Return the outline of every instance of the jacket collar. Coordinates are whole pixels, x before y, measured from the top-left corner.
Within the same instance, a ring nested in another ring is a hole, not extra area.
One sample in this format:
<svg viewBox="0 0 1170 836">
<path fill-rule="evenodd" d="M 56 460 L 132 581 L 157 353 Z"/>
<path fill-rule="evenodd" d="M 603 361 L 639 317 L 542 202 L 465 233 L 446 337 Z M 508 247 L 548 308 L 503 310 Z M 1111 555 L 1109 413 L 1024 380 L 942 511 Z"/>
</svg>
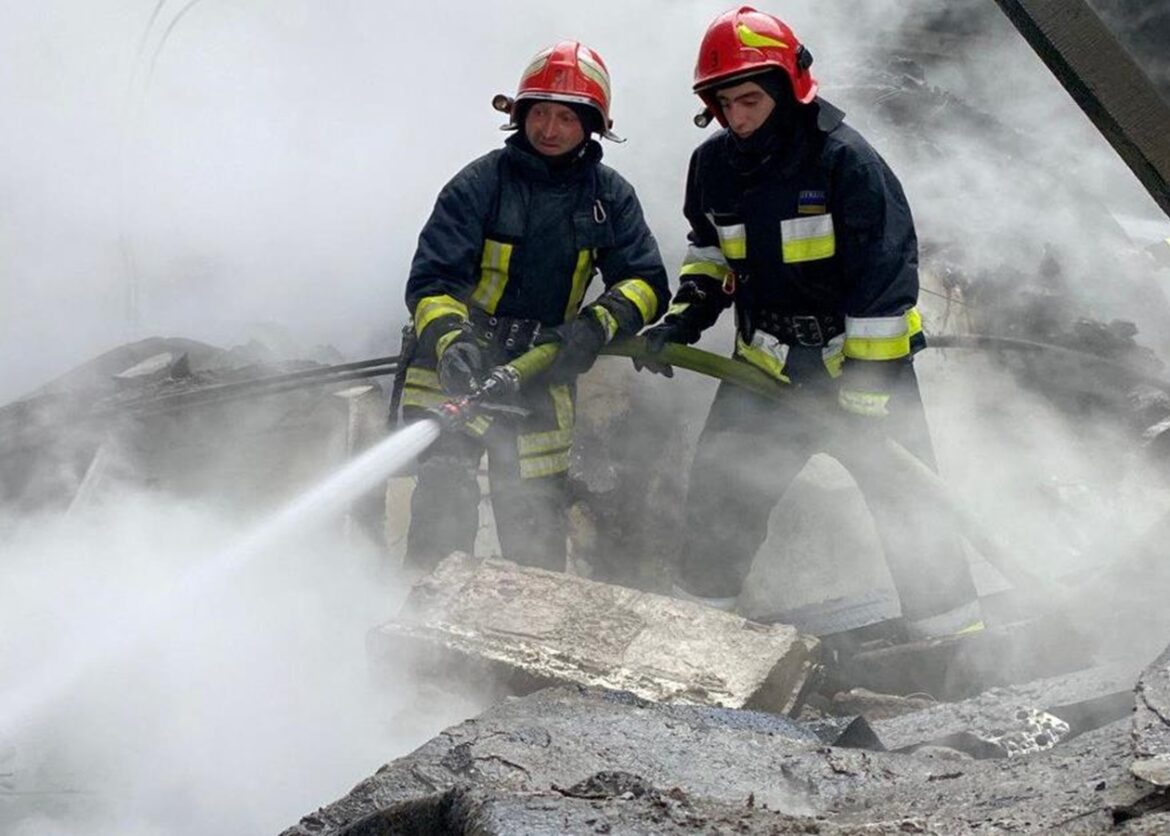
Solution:
<svg viewBox="0 0 1170 836">
<path fill-rule="evenodd" d="M 845 116 L 845 112 L 820 97 L 816 97 L 814 101 L 818 108 L 817 121 L 817 129 L 823 133 L 827 134 L 839 126 L 843 121 Z"/>
<path fill-rule="evenodd" d="M 532 149 L 521 133 L 515 133 L 506 140 L 504 152 L 506 158 L 523 175 L 537 182 L 563 183 L 579 179 L 592 170 L 601 159 L 603 153 L 600 144 L 592 139 L 586 140 L 577 157 L 570 161 L 551 163 L 548 159 Z"/>
</svg>

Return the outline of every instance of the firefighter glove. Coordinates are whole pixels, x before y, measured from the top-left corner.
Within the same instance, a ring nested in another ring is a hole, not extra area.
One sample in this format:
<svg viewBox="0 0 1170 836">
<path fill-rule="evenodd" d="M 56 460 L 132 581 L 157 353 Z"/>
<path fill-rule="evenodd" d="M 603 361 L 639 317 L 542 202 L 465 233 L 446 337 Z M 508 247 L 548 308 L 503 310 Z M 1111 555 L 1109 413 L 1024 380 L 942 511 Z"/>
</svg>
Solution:
<svg viewBox="0 0 1170 836">
<path fill-rule="evenodd" d="M 601 350 L 608 341 L 607 331 L 600 318 L 594 314 L 592 308 L 586 308 L 573 320 L 557 327 L 542 330 L 534 342 L 538 345 L 554 342 L 561 346 L 549 372 L 550 381 L 557 383 L 568 383 L 591 368 Z"/>
<path fill-rule="evenodd" d="M 647 355 L 633 358 L 634 367 L 640 372 L 643 368 L 653 373 L 673 378 L 673 367 L 653 357 L 661 352 L 667 343 L 691 344 L 699 339 L 700 332 L 689 324 L 679 319 L 672 319 L 672 321 L 662 323 L 644 331 L 642 335 Z"/>
<path fill-rule="evenodd" d="M 472 393 L 474 385 L 484 373 L 486 364 L 483 351 L 471 334 L 461 330 L 452 340 L 444 345 L 438 358 L 437 369 L 440 385 L 447 394 L 462 395 Z"/>
</svg>

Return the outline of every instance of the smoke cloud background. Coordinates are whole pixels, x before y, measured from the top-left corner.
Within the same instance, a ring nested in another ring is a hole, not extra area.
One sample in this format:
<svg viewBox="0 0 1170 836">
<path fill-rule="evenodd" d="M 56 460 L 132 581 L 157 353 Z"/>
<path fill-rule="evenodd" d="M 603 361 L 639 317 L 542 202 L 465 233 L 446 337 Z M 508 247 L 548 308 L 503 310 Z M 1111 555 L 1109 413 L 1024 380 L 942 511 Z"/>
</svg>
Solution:
<svg viewBox="0 0 1170 836">
<path fill-rule="evenodd" d="M 0 148 L 0 401 L 8 401 L 100 351 L 144 335 L 182 336 L 227 345 L 244 341 L 259 323 L 277 323 L 302 347 L 329 342 L 352 358 L 390 352 L 403 312 L 401 291 L 417 235 L 439 188 L 457 169 L 502 141 L 490 96 L 512 91 L 526 58 L 555 38 L 576 37 L 599 49 L 614 76 L 614 119 L 627 145 L 606 145 L 606 159 L 635 185 L 671 268 L 681 259 L 685 231 L 680 212 L 686 160 L 703 135 L 690 124 L 698 105 L 688 88 L 698 38 L 723 2 L 455 3 L 438 12 L 420 5 L 302 0 L 202 1 L 191 7 L 159 49 L 161 33 L 185 4 L 164 2 L 151 34 L 142 41 L 153 0 L 0 2 L 0 111 L 7 115 Z M 47 725 L 34 730 L 63 771 L 89 792 L 68 815 L 48 814 L 23 822 L 21 833 L 255 832 L 279 829 L 421 739 L 426 722 L 404 728 L 387 722 L 396 698 L 367 692 L 360 638 L 371 624 L 392 611 L 393 593 L 365 559 L 328 542 L 259 565 L 211 607 L 215 617 L 171 624 L 150 649 L 87 682 L 85 692 L 49 710 Z M 126 601 L 165 592 L 186 563 L 234 536 L 224 520 L 163 498 L 131 498 L 116 512 L 63 524 L 29 520 L 7 541 L 0 627 L 13 640 L 0 661 L 4 682 Z M 906 185 L 922 234 L 978 241 L 972 256 L 991 269 L 1002 257 L 993 230 L 1044 222 L 1094 277 L 1101 255 L 1076 212 L 1051 212 L 1049 179 L 978 144 L 947 146 L 938 171 L 913 164 L 862 111 L 849 118 L 873 136 Z M 1023 136 L 1095 199 L 1140 215 L 1157 211 L 1116 156 L 1018 36 L 999 21 L 993 50 L 973 50 L 941 77 L 931 77 Z M 983 461 L 1044 469 L 1059 459 L 1074 480 L 1096 460 L 1066 454 L 1085 435 L 1060 425 L 1027 461 L 1002 454 L 1002 436 L 955 444 L 979 406 L 969 389 L 931 389 L 931 369 L 944 381 L 945 361 L 935 358 L 923 373 L 944 470 L 988 508 L 1021 478 L 1011 467 L 987 481 Z M 807 1 L 765 7 L 784 16 L 813 49 L 831 101 L 833 85 L 865 82 L 848 74 L 904 20 L 945 7 L 938 2 L 835 4 Z M 1052 414 L 1029 400 L 1007 416 L 1042 431 Z M 126 314 L 128 259 L 139 282 L 138 321 Z M 954 176 L 977 194 L 1009 195 L 991 206 L 949 185 Z M 435 728 L 470 712 L 459 705 L 430 719 Z M 1039 256 L 1039 242 L 1014 255 L 1027 270 Z M 1099 301 L 1119 306 L 1107 273 Z M 723 350 L 729 341 L 716 333 L 704 345 Z M 1003 447 L 1016 454 L 1030 443 L 1026 436 Z M 710 398 L 705 382 L 692 399 Z"/>
<path fill-rule="evenodd" d="M 141 335 L 179 335 L 221 343 L 241 342 L 254 322 L 279 322 L 302 345 L 328 341 L 351 355 L 389 348 L 413 245 L 439 186 L 465 163 L 499 143 L 499 117 L 487 104 L 495 91 L 513 91 L 519 66 L 544 43 L 576 36 L 601 50 L 614 76 L 614 117 L 629 144 L 607 147 L 607 159 L 640 189 L 650 222 L 672 264 L 682 255 L 682 178 L 691 148 L 704 136 L 689 123 L 697 107 L 688 85 L 697 38 L 722 5 L 710 2 L 566 5 L 554 9 L 511 1 L 456 8 L 439 17 L 420 6 L 355 2 L 333 9 L 316 2 L 197 2 L 162 39 L 183 5 L 166 1 L 146 38 L 142 36 L 155 4 L 141 0 L 108 0 L 98 5 L 56 0 L 35 4 L 4 0 L 0 99 L 9 128 L 0 139 L 0 244 L 5 264 L 0 279 L 0 357 L 5 358 L 0 398 L 12 398 L 102 349 Z M 993 16 L 993 52 L 976 51 L 941 82 L 1041 145 L 1056 171 L 1074 170 L 1088 192 L 1152 209 L 1134 179 L 1011 28 Z M 1022 224 L 1036 221 L 1047 183 L 1032 180 L 1026 166 L 992 167 L 986 149 L 947 148 L 947 166 L 973 168 L 955 179 L 900 165 L 925 238 L 968 217 L 985 224 L 988 209 Z M 866 4 L 860 9 L 802 2 L 780 9 L 814 49 L 822 76 L 832 76 L 883 44 L 901 21 L 935 8 L 930 2 Z M 995 207 L 964 201 L 947 183 L 989 180 L 1005 186 Z M 129 275 L 139 283 L 138 323 L 127 317 Z M 897 163 L 897 148 L 880 148 Z M 850 118 L 864 128 L 865 113 Z"/>
</svg>

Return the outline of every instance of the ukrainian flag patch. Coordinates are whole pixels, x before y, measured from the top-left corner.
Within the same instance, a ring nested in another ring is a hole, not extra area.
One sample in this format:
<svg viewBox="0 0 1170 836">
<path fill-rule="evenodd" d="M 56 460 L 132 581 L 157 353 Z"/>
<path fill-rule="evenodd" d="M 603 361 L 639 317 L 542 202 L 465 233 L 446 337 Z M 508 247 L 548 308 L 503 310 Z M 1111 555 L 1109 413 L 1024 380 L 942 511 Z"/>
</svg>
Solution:
<svg viewBox="0 0 1170 836">
<path fill-rule="evenodd" d="M 826 192 L 822 190 L 808 190 L 799 192 L 798 203 L 798 214 L 825 214 L 827 210 L 827 205 Z"/>
</svg>

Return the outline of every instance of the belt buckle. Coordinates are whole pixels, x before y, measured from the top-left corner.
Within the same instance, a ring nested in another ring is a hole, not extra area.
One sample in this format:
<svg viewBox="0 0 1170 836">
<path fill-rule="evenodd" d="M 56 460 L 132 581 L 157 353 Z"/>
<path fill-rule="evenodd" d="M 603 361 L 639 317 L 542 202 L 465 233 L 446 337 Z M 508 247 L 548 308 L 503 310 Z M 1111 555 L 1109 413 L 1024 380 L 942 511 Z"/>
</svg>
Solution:
<svg viewBox="0 0 1170 836">
<path fill-rule="evenodd" d="M 801 346 L 816 347 L 823 346 L 825 341 L 818 317 L 809 315 L 805 316 L 795 316 L 791 317 L 794 337 Z"/>
</svg>

